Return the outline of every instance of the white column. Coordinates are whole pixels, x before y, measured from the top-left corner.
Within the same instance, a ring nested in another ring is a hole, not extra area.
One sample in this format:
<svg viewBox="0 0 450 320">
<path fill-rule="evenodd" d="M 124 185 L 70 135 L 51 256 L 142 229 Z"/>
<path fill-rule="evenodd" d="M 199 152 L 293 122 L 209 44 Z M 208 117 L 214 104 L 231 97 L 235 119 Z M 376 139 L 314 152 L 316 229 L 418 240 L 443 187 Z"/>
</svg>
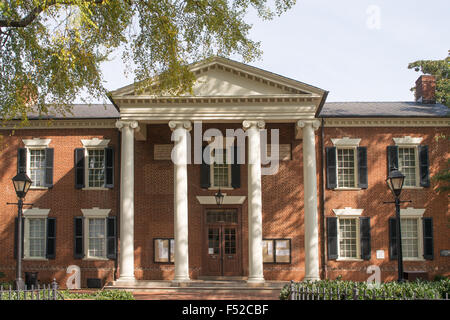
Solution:
<svg viewBox="0 0 450 320">
<path fill-rule="evenodd" d="M 319 269 L 319 244 L 318 229 L 317 200 L 317 186 L 315 136 L 314 132 L 320 125 L 320 121 L 316 120 L 301 120 L 297 122 L 297 126 L 302 129 L 303 141 L 303 164 L 304 186 L 304 215 L 305 237 L 305 275 L 304 280 L 320 280 Z"/>
<path fill-rule="evenodd" d="M 188 187 L 187 174 L 188 152 L 188 131 L 192 129 L 190 121 L 170 121 L 169 126 L 173 132 L 172 135 L 172 141 L 174 141 L 174 147 L 172 153 L 172 160 L 174 163 L 174 234 L 175 250 L 174 254 L 175 264 L 175 273 L 174 282 L 183 282 L 190 281 L 189 272 L 189 258 L 188 235 Z"/>
<path fill-rule="evenodd" d="M 262 236 L 262 202 L 261 179 L 261 160 L 260 137 L 260 129 L 264 129 L 265 121 L 246 121 L 243 122 L 243 128 L 247 131 L 248 139 L 248 218 L 249 230 L 248 234 L 249 238 L 249 270 L 248 283 L 260 283 L 264 282 L 263 267 Z"/>
<path fill-rule="evenodd" d="M 120 120 L 116 122 L 116 127 L 122 132 L 121 143 L 121 166 L 120 189 L 120 248 L 119 263 L 120 273 L 118 281 L 135 281 L 134 272 L 134 132 L 138 127 L 138 121 L 124 121 Z"/>
</svg>

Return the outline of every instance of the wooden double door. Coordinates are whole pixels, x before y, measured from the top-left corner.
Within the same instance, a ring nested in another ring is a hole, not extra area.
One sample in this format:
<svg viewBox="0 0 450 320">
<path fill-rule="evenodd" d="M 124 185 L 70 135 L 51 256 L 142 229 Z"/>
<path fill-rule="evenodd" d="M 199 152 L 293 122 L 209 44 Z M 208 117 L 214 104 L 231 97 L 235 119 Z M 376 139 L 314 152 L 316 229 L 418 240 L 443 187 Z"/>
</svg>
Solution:
<svg viewBox="0 0 450 320">
<path fill-rule="evenodd" d="M 205 238 L 206 246 L 206 251 L 204 256 L 205 260 L 205 275 L 210 276 L 241 276 L 242 271 L 241 264 L 241 256 L 240 227 L 237 209 L 213 209 L 211 210 L 206 210 Z"/>
</svg>

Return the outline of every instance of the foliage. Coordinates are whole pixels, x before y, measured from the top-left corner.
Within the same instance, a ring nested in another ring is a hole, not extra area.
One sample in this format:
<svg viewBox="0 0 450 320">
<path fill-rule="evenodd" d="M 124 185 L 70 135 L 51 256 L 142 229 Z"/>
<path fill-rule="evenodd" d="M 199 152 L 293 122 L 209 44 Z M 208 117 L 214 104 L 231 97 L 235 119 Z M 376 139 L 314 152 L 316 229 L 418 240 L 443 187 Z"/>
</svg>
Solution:
<svg viewBox="0 0 450 320">
<path fill-rule="evenodd" d="M 105 300 L 136 300 L 131 292 L 122 290 L 100 290 L 93 293 L 81 293 L 71 292 L 67 290 L 61 292 L 65 299 L 82 299 Z"/>
<path fill-rule="evenodd" d="M 191 91 L 194 77 L 188 69 L 188 64 L 214 55 L 229 56 L 237 53 L 246 63 L 260 56 L 259 42 L 249 39 L 250 24 L 245 21 L 245 15 L 251 10 L 256 10 L 261 19 L 271 19 L 291 8 L 297 0 L 156 0 L 1 0 L 0 5 L 0 102 L 0 117 L 5 120 L 21 117 L 27 124 L 27 114 L 31 111 L 38 115 L 55 114 L 66 115 L 71 109 L 70 104 L 84 92 L 95 98 L 104 98 L 106 91 L 104 87 L 100 64 L 108 59 L 111 53 L 122 49 L 127 72 L 134 73 L 138 90 L 147 90 L 151 93 L 162 92 L 175 95 Z"/>
<path fill-rule="evenodd" d="M 447 159 L 445 166 L 447 166 L 432 177 L 432 180 L 437 182 L 439 185 L 437 189 L 436 190 L 440 192 L 448 192 L 450 189 L 450 159 Z"/>
<path fill-rule="evenodd" d="M 377 300 L 396 300 L 400 298 L 411 298 L 422 299 L 426 298 L 431 299 L 435 297 L 440 298 L 445 298 L 447 293 L 450 297 L 450 279 L 445 278 L 438 281 L 431 282 L 429 281 L 422 281 L 406 282 L 402 283 L 394 282 L 381 283 L 380 285 L 372 285 L 365 282 L 358 282 L 338 280 L 322 280 L 313 282 L 309 281 L 297 283 L 293 283 L 296 290 L 304 290 L 323 292 L 323 290 L 333 295 L 326 294 L 326 297 L 338 300 L 353 300 L 353 290 L 357 289 L 359 301 L 364 299 L 364 292 L 369 299 L 375 298 Z M 280 293 L 280 300 L 287 300 L 289 297 L 291 284 L 287 284 L 282 289 Z M 340 294 L 338 299 L 338 289 Z"/>
<path fill-rule="evenodd" d="M 447 57 L 441 60 L 420 60 L 410 63 L 408 66 L 409 69 L 413 69 L 418 72 L 421 72 L 425 74 L 429 74 L 435 76 L 436 80 L 436 101 L 450 107 L 450 49 Z M 415 91 L 415 88 L 412 88 L 411 91 Z"/>
</svg>

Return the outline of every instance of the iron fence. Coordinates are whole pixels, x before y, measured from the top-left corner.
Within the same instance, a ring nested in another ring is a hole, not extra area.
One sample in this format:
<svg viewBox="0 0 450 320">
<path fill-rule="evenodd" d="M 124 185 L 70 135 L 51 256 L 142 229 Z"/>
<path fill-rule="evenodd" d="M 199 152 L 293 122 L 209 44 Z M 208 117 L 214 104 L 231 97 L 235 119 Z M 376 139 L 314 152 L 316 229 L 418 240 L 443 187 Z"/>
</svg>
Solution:
<svg viewBox="0 0 450 320">
<path fill-rule="evenodd" d="M 26 285 L 23 290 L 19 289 L 12 289 L 10 285 L 7 289 L 0 285 L 0 300 L 64 300 L 64 297 L 61 292 L 58 291 L 58 285 L 55 278 L 52 283 L 48 285 L 40 285 L 28 287 L 28 289 Z"/>
<path fill-rule="evenodd" d="M 438 293 L 428 294 L 425 291 L 422 296 L 414 292 L 408 295 L 406 293 L 398 294 L 386 291 L 384 288 L 376 290 L 359 290 L 356 288 L 342 290 L 338 288 L 334 290 L 331 288 L 311 288 L 305 285 L 295 283 L 291 281 L 289 295 L 289 300 L 445 300 L 449 301 L 449 295 L 447 292 L 443 298 Z"/>
</svg>

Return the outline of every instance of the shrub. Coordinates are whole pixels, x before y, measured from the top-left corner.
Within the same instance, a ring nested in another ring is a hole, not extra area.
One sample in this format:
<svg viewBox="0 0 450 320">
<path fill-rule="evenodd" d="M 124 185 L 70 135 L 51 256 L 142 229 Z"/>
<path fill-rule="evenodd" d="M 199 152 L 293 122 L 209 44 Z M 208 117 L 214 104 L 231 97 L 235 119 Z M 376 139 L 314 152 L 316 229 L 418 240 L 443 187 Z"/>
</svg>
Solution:
<svg viewBox="0 0 450 320">
<path fill-rule="evenodd" d="M 339 279 L 337 280 L 322 280 L 313 282 L 309 281 L 297 283 L 292 283 L 297 290 L 308 290 L 312 292 L 320 293 L 320 298 L 323 299 L 323 293 L 325 289 L 325 299 L 348 300 L 353 300 L 353 290 L 357 290 L 359 300 L 364 300 L 364 293 L 368 299 L 385 300 L 393 300 L 405 298 L 427 299 L 436 298 L 445 298 L 447 293 L 450 297 L 450 280 L 446 279 L 432 282 L 428 281 L 422 281 L 418 280 L 413 282 L 406 282 L 402 283 L 394 282 L 381 283 L 380 285 L 371 285 L 365 282 L 344 281 Z M 280 293 L 280 299 L 285 300 L 289 298 L 291 284 L 287 284 L 282 289 Z"/>
<path fill-rule="evenodd" d="M 74 293 L 67 290 L 62 292 L 65 299 L 82 299 L 105 300 L 136 300 L 131 292 L 120 290 L 100 290 L 96 292 L 92 293 Z"/>
</svg>

